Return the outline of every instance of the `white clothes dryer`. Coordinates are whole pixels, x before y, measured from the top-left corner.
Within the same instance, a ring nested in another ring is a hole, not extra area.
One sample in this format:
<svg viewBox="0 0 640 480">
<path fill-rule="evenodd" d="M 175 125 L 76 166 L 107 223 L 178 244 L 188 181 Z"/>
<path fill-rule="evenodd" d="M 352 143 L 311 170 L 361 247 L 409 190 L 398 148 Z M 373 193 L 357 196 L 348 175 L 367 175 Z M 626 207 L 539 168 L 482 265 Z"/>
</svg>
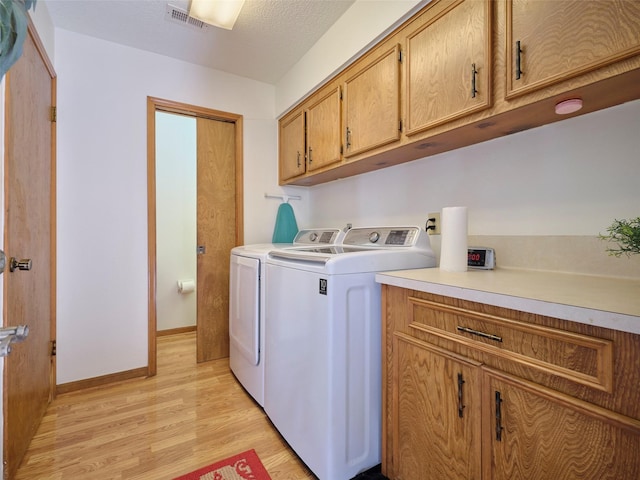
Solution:
<svg viewBox="0 0 640 480">
<path fill-rule="evenodd" d="M 332 245 L 339 242 L 345 234 L 339 229 L 308 229 L 299 231 L 291 244 L 258 244 L 234 247 L 231 252 L 230 260 L 229 334 L 230 338 L 230 368 L 238 380 L 260 406 L 264 406 L 264 368 L 265 346 L 264 342 L 266 293 L 265 282 L 265 263 L 268 253 L 275 249 L 284 250 L 295 247 Z"/>
</svg>

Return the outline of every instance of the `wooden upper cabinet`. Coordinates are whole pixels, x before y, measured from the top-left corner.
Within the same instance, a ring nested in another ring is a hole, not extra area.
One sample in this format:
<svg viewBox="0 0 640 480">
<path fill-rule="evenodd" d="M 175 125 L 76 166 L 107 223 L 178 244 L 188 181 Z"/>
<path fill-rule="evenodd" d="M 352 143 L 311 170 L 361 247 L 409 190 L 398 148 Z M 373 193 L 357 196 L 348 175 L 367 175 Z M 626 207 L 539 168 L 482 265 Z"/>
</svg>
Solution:
<svg viewBox="0 0 640 480">
<path fill-rule="evenodd" d="M 635 55 L 640 54 L 640 0 L 595 1 L 575 0 L 507 0 L 506 11 L 506 47 L 507 77 L 506 98 L 512 98 L 577 76 Z"/>
<path fill-rule="evenodd" d="M 280 183 L 310 186 L 413 160 L 557 121 L 552 104 L 575 96 L 583 99 L 585 107 L 580 113 L 588 113 L 639 98 L 640 58 L 640 0 L 432 0 L 363 55 L 295 106 L 302 116 L 295 121 L 289 113 L 280 120 L 280 138 L 297 137 L 293 144 L 280 146 Z M 304 162 L 298 162 L 299 141 L 304 143 Z M 299 135 L 299 120 L 306 131 Z"/>
<path fill-rule="evenodd" d="M 308 106 L 306 111 L 307 131 L 307 151 L 308 171 L 313 171 L 341 161 L 341 109 L 340 88 L 335 88 L 330 90 Z"/>
<path fill-rule="evenodd" d="M 492 2 L 488 0 L 446 0 L 437 4 L 437 8 L 444 7 L 436 14 L 427 10 L 423 15 L 424 21 L 417 23 L 415 29 L 406 36 L 406 72 L 405 87 L 406 135 L 412 135 L 471 113 L 488 108 L 491 104 L 491 50 Z"/>
<path fill-rule="evenodd" d="M 343 93 L 344 121 L 345 126 L 344 137 L 344 157 L 350 157 L 387 144 L 400 140 L 400 45 L 396 45 L 376 57 L 363 68 L 345 80 Z"/>
<path fill-rule="evenodd" d="M 280 181 L 282 182 L 305 173 L 306 168 L 305 157 L 305 140 L 304 117 L 304 111 L 301 109 L 283 119 L 280 123 L 279 153 Z"/>
</svg>

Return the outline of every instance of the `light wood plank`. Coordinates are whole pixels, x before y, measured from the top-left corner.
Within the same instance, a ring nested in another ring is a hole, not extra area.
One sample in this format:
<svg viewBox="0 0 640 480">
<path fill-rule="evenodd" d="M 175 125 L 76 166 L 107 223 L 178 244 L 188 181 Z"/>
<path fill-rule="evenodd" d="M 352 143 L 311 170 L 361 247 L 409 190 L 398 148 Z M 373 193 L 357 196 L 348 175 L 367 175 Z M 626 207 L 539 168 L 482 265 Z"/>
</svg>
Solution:
<svg viewBox="0 0 640 480">
<path fill-rule="evenodd" d="M 230 371 L 227 358 L 196 364 L 196 338 L 195 331 L 176 335 L 158 337 L 158 371 L 155 377 L 137 379 L 60 395 L 50 405 L 18 471 L 16 480 L 40 478 L 59 480 L 84 478 L 101 479 L 154 480 L 170 479 L 253 447 L 274 480 L 299 480 L 316 478 L 296 456 L 272 425 L 262 410 L 243 389 Z"/>
</svg>

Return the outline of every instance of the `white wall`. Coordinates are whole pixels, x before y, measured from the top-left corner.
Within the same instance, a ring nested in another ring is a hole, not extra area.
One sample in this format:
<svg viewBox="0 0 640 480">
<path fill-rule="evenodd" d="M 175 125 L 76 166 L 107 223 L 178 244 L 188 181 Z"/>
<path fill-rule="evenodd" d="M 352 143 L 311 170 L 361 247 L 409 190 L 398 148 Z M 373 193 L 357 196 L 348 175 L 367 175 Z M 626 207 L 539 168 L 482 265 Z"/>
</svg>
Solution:
<svg viewBox="0 0 640 480">
<path fill-rule="evenodd" d="M 150 96 L 241 114 L 244 118 L 245 242 L 254 243 L 270 241 L 278 201 L 264 199 L 264 192 L 281 192 L 277 184 L 277 125 L 274 112 L 274 87 L 265 84 L 56 28 L 55 48 L 58 79 L 58 306 L 57 317 L 58 345 L 57 374 L 59 384 L 147 366 L 147 217 L 146 100 Z M 304 208 L 297 210 L 300 224 L 305 224 Z"/>
<path fill-rule="evenodd" d="M 616 218 L 634 218 L 640 215 L 640 165 L 638 154 L 640 150 L 640 100 L 590 114 L 390 168 L 313 187 L 311 222 L 328 223 L 351 222 L 355 225 L 371 223 L 424 225 L 429 212 L 437 212 L 446 206 L 465 205 L 469 207 L 469 235 L 598 235 Z"/>
<path fill-rule="evenodd" d="M 195 290 L 188 293 L 179 293 L 177 287 L 178 280 L 196 280 L 197 274 L 196 246 L 197 240 L 197 147 L 196 118 L 161 112 L 156 112 L 156 226 L 157 292 L 156 297 L 157 331 L 167 330 L 196 325 L 197 297 Z"/>
</svg>

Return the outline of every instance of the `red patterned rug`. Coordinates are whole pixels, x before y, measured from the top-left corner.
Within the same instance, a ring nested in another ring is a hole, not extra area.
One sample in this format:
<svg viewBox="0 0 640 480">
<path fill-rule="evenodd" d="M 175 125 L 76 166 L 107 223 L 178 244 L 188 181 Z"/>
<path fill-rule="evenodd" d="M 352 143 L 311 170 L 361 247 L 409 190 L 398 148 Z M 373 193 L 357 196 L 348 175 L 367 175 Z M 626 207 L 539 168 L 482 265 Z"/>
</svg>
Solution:
<svg viewBox="0 0 640 480">
<path fill-rule="evenodd" d="M 178 477 L 173 480 L 271 480 L 271 478 L 262 464 L 254 449 L 242 453 L 217 462 L 209 466 L 197 470 L 188 474 Z"/>
</svg>

